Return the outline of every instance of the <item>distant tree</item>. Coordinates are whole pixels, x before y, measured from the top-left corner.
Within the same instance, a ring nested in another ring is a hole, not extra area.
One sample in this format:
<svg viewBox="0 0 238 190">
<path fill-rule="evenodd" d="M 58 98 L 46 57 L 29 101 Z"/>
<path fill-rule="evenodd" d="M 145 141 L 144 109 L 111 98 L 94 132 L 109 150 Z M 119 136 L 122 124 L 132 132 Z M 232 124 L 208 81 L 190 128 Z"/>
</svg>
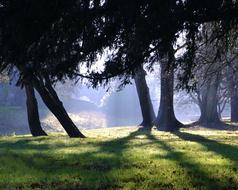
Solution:
<svg viewBox="0 0 238 190">
<path fill-rule="evenodd" d="M 221 74 L 221 78 L 222 78 L 220 82 L 220 84 L 218 90 L 218 110 L 219 118 L 222 119 L 222 115 L 225 110 L 226 110 L 227 106 L 229 106 L 230 102 L 230 97 L 229 86 L 226 80 L 227 75 L 226 77 L 225 71 L 222 71 Z"/>
<path fill-rule="evenodd" d="M 228 96 L 235 98 L 234 97 L 235 87 L 232 81 L 236 78 L 231 77 L 232 75 L 228 72 L 234 66 L 234 60 L 236 60 L 237 55 L 236 44 L 235 46 L 237 40 L 234 34 L 236 35 L 233 30 L 219 38 L 218 39 L 214 33 L 219 27 L 216 23 L 212 23 L 203 25 L 197 37 L 196 46 L 197 47 L 194 59 L 192 64 L 194 65 L 193 71 L 189 74 L 192 76 L 190 82 L 195 85 L 195 91 L 197 94 L 197 102 L 200 108 L 201 114 L 199 121 L 199 123 L 205 124 L 212 123 L 220 123 L 221 113 L 228 101 Z"/>
</svg>

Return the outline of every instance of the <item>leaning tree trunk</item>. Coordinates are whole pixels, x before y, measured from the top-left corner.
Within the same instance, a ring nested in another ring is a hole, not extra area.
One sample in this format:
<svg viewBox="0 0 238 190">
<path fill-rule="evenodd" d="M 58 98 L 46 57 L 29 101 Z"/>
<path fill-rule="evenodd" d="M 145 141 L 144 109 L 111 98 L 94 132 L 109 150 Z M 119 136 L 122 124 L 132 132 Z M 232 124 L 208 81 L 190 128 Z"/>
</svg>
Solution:
<svg viewBox="0 0 238 190">
<path fill-rule="evenodd" d="M 47 135 L 43 130 L 41 126 L 41 125 L 39 117 L 38 109 L 37 100 L 35 96 L 35 94 L 33 86 L 30 84 L 26 83 L 25 85 L 26 99 L 27 97 L 26 103 L 27 107 L 28 121 L 29 126 L 32 136 L 47 136 Z"/>
<path fill-rule="evenodd" d="M 142 126 L 142 129 L 147 130 L 151 130 L 152 126 L 153 128 L 153 123 L 155 119 L 155 115 L 152 103 L 151 101 L 149 89 L 145 78 L 146 74 L 145 70 L 141 67 L 140 67 L 135 76 L 134 79 L 136 86 L 137 92 L 139 99 L 141 110 L 143 120 L 140 126 Z"/>
<path fill-rule="evenodd" d="M 67 134 L 71 137 L 78 137 L 83 138 L 85 137 L 79 130 L 70 118 L 65 109 L 62 103 L 59 99 L 56 92 L 55 91 L 51 85 L 52 84 L 47 83 L 47 85 L 43 85 L 40 80 L 39 80 L 36 78 L 34 78 L 34 86 L 40 95 L 42 99 L 45 104 L 49 109 L 55 116 L 61 124 L 62 126 L 65 130 Z"/>
<path fill-rule="evenodd" d="M 183 124 L 178 121 L 175 116 L 173 103 L 174 103 L 173 99 L 174 91 L 174 67 L 173 69 L 174 63 L 174 55 L 171 51 L 168 54 L 168 62 L 162 61 L 161 62 L 161 89 L 160 104 L 158 113 L 157 117 L 155 121 L 155 124 L 159 130 L 168 131 L 172 131 L 177 130 L 183 126 Z"/>
<path fill-rule="evenodd" d="M 218 95 L 217 95 L 219 84 L 219 80 L 218 75 L 215 77 L 214 77 L 208 81 L 206 83 L 200 93 L 201 93 L 201 99 L 199 105 L 201 113 L 200 120 L 199 118 L 199 123 L 204 124 L 216 123 L 220 123 L 221 122 L 219 116 L 218 109 L 217 111 L 218 99 Z"/>
</svg>

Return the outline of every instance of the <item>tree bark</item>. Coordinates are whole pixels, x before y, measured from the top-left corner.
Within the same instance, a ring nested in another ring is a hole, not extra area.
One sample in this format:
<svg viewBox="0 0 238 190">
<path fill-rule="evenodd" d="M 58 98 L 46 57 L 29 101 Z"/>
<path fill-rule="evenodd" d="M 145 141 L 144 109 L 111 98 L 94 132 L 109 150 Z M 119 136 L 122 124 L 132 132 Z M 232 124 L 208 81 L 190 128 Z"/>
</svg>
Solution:
<svg viewBox="0 0 238 190">
<path fill-rule="evenodd" d="M 29 126 L 32 136 L 47 136 L 47 135 L 42 128 L 41 125 L 39 117 L 38 107 L 37 100 L 35 96 L 35 94 L 33 86 L 30 84 L 26 83 L 25 85 L 26 99 L 27 97 L 26 103 L 27 107 L 28 121 Z"/>
<path fill-rule="evenodd" d="M 237 78 L 232 76 L 236 74 L 230 74 L 229 79 L 228 77 L 229 87 L 230 100 L 231 114 L 231 122 L 238 122 L 238 92 L 236 80 L 236 79 Z"/>
<path fill-rule="evenodd" d="M 231 122 L 238 122 L 238 93 L 236 92 L 234 92 L 234 93 L 231 97 L 230 103 L 231 107 Z"/>
<path fill-rule="evenodd" d="M 228 90 L 230 101 L 230 118 L 231 122 L 238 122 L 238 77 L 236 72 L 232 67 L 228 67 L 226 74 L 225 72 L 226 76 Z"/>
<path fill-rule="evenodd" d="M 149 89 L 145 78 L 146 74 L 145 70 L 141 67 L 140 67 L 135 76 L 134 79 L 136 86 L 136 88 L 140 104 L 141 111 L 143 120 L 140 126 L 142 126 L 142 129 L 147 130 L 151 130 L 152 126 L 153 128 L 153 123 L 155 119 L 155 115 L 153 107 L 151 100 Z"/>
<path fill-rule="evenodd" d="M 168 53 L 168 62 L 162 61 L 161 62 L 161 89 L 160 104 L 158 113 L 157 117 L 155 121 L 155 125 L 157 126 L 158 130 L 167 131 L 173 131 L 177 130 L 183 126 L 183 124 L 178 121 L 175 116 L 174 109 L 174 103 L 173 99 L 174 93 L 174 55 L 172 51 Z"/>
<path fill-rule="evenodd" d="M 218 93 L 219 82 L 218 75 L 215 77 L 213 77 L 210 79 L 205 83 L 203 88 L 200 93 L 201 95 L 199 106 L 200 107 L 201 115 L 199 121 L 199 123 L 205 124 L 212 123 L 220 123 L 219 114 L 217 108 L 218 102 L 218 98 L 217 91 Z"/>
<path fill-rule="evenodd" d="M 63 104 L 59 99 L 56 92 L 55 91 L 51 85 L 52 84 L 47 83 L 47 85 L 43 85 L 41 81 L 35 77 L 34 76 L 33 82 L 34 80 L 34 86 L 40 95 L 42 99 L 45 104 L 49 109 L 55 116 L 61 124 L 62 126 L 65 130 L 67 134 L 71 137 L 76 137 L 85 138 L 85 137 L 79 130 L 73 122 L 67 113 L 64 107 L 63 108 Z"/>
</svg>

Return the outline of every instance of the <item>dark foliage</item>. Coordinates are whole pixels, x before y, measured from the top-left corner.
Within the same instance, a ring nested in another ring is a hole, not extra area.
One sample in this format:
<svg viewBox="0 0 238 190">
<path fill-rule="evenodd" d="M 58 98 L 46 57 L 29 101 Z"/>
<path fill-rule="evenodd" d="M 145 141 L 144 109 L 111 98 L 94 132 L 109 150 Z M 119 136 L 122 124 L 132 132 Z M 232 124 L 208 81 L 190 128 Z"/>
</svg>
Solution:
<svg viewBox="0 0 238 190">
<path fill-rule="evenodd" d="M 176 42 L 182 32 L 186 34 L 186 40 L 185 45 L 186 51 L 179 61 L 186 73 L 181 80 L 187 81 L 187 78 L 192 77 L 191 71 L 194 64 L 193 60 L 196 49 L 196 41 L 200 25 L 209 22 L 216 22 L 217 26 L 213 32 L 216 38 L 220 38 L 230 31 L 237 24 L 238 8 L 238 2 L 229 0 L 219 0 L 209 1 L 201 0 L 193 1 L 189 0 L 183 1 L 154 0 L 150 1 L 145 0 L 133 1 L 124 0 L 118 1 L 108 0 L 104 1 L 96 0 L 92 1 L 86 0 L 77 1 L 73 0 L 66 1 L 60 0 L 47 1 L 47 0 L 38 1 L 22 0 L 0 0 L 0 52 L 1 70 L 7 69 L 11 71 L 14 65 L 19 68 L 24 75 L 29 74 L 37 76 L 50 76 L 51 81 L 53 82 L 67 78 L 73 79 L 84 78 L 88 78 L 95 87 L 98 83 L 108 82 L 111 78 L 119 76 L 126 84 L 141 63 L 151 62 L 151 68 L 154 62 L 159 61 L 168 51 L 170 46 Z M 99 55 L 103 53 L 105 49 L 110 49 L 110 54 L 106 57 L 105 64 L 105 71 L 98 73 L 89 69 L 97 60 Z M 80 70 L 80 65 L 86 63 L 89 72 L 85 77 Z"/>
</svg>

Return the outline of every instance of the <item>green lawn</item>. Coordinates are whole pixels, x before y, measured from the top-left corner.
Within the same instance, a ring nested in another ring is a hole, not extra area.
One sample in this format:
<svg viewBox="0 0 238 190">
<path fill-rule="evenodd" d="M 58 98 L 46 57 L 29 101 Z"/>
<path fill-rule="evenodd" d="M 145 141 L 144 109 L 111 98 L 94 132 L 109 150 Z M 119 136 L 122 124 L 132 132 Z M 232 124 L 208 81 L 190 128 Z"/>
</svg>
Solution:
<svg viewBox="0 0 238 190">
<path fill-rule="evenodd" d="M 6 190 L 11 189 L 56 189 L 65 190 L 88 189 L 156 189 L 176 189 L 180 190 L 191 189 L 207 189 L 216 190 L 225 189 L 230 190 L 238 189 L 238 132 L 231 131 L 193 130 L 183 130 L 174 134 L 154 131 L 151 133 L 137 133 L 135 128 L 116 128 L 112 129 L 106 129 L 83 131 L 89 137 L 86 139 L 71 139 L 63 135 L 53 135 L 49 137 L 33 138 L 29 136 L 0 137 L 0 189 Z"/>
</svg>

